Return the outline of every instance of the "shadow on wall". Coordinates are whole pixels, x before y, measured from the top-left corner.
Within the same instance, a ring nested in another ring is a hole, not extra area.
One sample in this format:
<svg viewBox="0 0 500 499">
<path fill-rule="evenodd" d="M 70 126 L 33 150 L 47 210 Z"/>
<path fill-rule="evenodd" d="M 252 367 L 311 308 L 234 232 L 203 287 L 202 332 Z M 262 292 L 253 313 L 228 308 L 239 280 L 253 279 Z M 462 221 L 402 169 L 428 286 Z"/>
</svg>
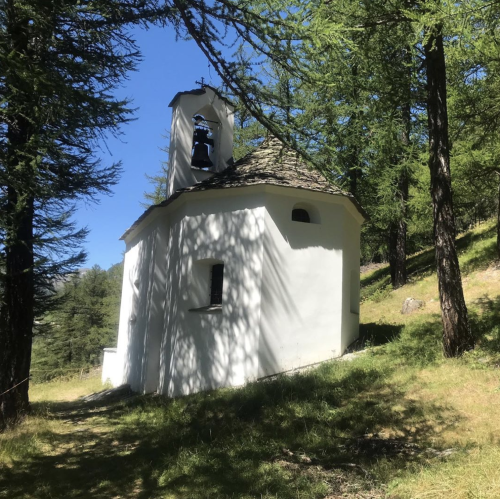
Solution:
<svg viewBox="0 0 500 499">
<path fill-rule="evenodd" d="M 170 227 L 168 255 L 169 264 L 166 290 L 165 313 L 165 334 L 161 348 L 160 369 L 161 374 L 160 391 L 170 396 L 175 396 L 225 386 L 238 386 L 258 376 L 259 364 L 277 365 L 274 349 L 259 337 L 261 302 L 261 286 L 264 254 L 263 237 L 265 212 L 263 198 L 245 199 L 235 197 L 226 203 L 213 199 L 208 203 L 194 203 L 186 207 Z M 207 279 L 196 278 L 197 262 L 211 262 L 224 263 L 224 280 L 222 306 L 220 311 L 212 312 L 191 310 L 210 304 L 210 287 Z M 272 263 L 275 272 L 268 277 L 274 288 L 273 293 L 282 297 L 282 302 L 289 313 L 293 313 L 288 294 L 284 269 L 277 258 Z M 266 258 L 272 257 L 272 248 L 267 250 Z M 206 289 L 199 289 L 200 283 L 206 283 Z"/>
<path fill-rule="evenodd" d="M 226 386 L 238 386 L 256 378 L 333 357 L 331 345 L 321 344 L 321 352 L 305 351 L 309 341 L 316 341 L 305 328 L 319 328 L 322 339 L 339 333 L 322 315 L 319 301 L 308 296 L 308 310 L 314 312 L 311 318 L 302 312 L 304 297 L 312 289 L 295 289 L 301 281 L 310 283 L 309 260 L 316 260 L 316 256 L 296 250 L 314 246 L 316 251 L 337 248 L 342 243 L 330 229 L 335 220 L 327 225 L 292 222 L 288 208 L 283 216 L 270 213 L 278 229 L 269 238 L 264 232 L 266 221 L 265 195 L 241 195 L 200 198 L 180 207 L 168 222 L 160 217 L 142 232 L 138 248 L 137 267 L 128 275 L 134 291 L 132 310 L 134 318 L 129 324 L 129 345 L 126 363 L 126 378 L 134 390 L 145 392 L 158 391 L 171 397 Z M 224 264 L 222 303 L 221 309 L 199 310 L 210 305 L 210 265 Z M 261 334 L 264 303 L 266 308 L 266 334 Z M 293 341 L 288 337 L 295 334 Z"/>
<path fill-rule="evenodd" d="M 128 331 L 128 338 L 127 358 L 125 364 L 125 378 L 135 390 L 148 392 L 155 391 L 158 385 L 158 370 L 160 355 L 160 345 L 163 328 L 164 298 L 165 266 L 164 237 L 161 224 L 155 224 L 138 243 L 138 263 L 136 267 L 130 270 L 128 277 L 130 286 L 132 290 L 130 318 L 127 325 Z"/>
</svg>

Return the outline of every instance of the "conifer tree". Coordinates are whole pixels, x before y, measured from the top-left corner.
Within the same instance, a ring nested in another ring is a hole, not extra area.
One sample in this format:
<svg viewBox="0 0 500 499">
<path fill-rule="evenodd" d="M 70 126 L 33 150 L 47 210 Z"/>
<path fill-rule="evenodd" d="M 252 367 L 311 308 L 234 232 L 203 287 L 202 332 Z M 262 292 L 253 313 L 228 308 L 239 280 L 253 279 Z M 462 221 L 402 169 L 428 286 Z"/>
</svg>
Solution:
<svg viewBox="0 0 500 499">
<path fill-rule="evenodd" d="M 242 5 L 224 1 L 219 9 L 200 9 L 193 0 L 173 0 L 189 35 L 193 37 L 225 82 L 262 124 L 284 141 L 289 137 L 293 147 L 297 147 L 297 141 L 287 131 L 286 124 L 272 119 L 274 115 L 263 111 L 264 106 L 281 104 L 276 94 L 270 95 L 268 90 L 258 93 L 258 76 L 237 79 L 236 62 L 226 59 L 217 44 L 220 23 L 235 29 L 237 37 L 254 50 L 245 62 L 250 65 L 252 60 L 261 65 L 259 58 L 269 58 L 294 77 L 305 82 L 319 83 L 307 62 L 316 59 L 323 61 L 325 52 L 332 53 L 345 45 L 355 58 L 357 45 L 353 32 L 366 33 L 370 30 L 389 29 L 402 25 L 409 26 L 409 39 L 403 40 L 402 51 L 411 44 L 420 47 L 425 72 L 420 74 L 419 94 L 425 94 L 429 148 L 428 164 L 430 173 L 437 269 L 443 324 L 443 348 L 446 356 L 457 356 L 474 346 L 464 298 L 455 243 L 456 230 L 451 187 L 449 134 L 448 129 L 446 67 L 444 41 L 449 19 L 460 17 L 470 6 L 466 3 L 450 4 L 437 0 L 400 0 L 393 2 L 372 2 L 365 4 L 349 2 L 297 2 L 293 4 L 255 3 Z M 356 188 L 358 168 L 351 167 L 360 161 L 358 157 L 350 162 L 351 189 Z M 356 77 L 360 69 L 359 64 L 351 64 L 351 76 Z M 354 108 L 348 121 L 354 124 L 360 119 Z M 488 8 L 497 9 L 494 4 L 486 6 L 476 6 L 476 13 Z M 406 102 L 400 102 L 403 114 L 409 114 L 404 109 Z M 326 74 L 322 73 L 322 81 L 326 82 Z M 351 154 L 358 151 L 351 146 Z M 391 65 L 394 61 L 388 60 L 386 66 Z M 457 30 L 452 36 L 461 36 Z M 290 53 L 291 46 L 295 55 Z"/>
<path fill-rule="evenodd" d="M 93 199 L 99 193 L 107 193 L 117 180 L 120 164 L 102 166 L 93 151 L 107 133 L 118 134 L 120 126 L 132 118 L 128 101 L 114 98 L 111 93 L 138 61 L 139 51 L 125 26 L 149 18 L 153 19 L 158 13 L 154 2 L 103 0 L 76 1 L 4 0 L 0 12 L 0 236 L 1 301 L 0 306 L 0 428 L 15 420 L 29 409 L 28 390 L 34 315 L 47 300 L 37 299 L 55 276 L 69 271 L 82 262 L 85 256 L 78 246 L 87 231 L 75 229 L 70 217 L 77 199 Z"/>
</svg>

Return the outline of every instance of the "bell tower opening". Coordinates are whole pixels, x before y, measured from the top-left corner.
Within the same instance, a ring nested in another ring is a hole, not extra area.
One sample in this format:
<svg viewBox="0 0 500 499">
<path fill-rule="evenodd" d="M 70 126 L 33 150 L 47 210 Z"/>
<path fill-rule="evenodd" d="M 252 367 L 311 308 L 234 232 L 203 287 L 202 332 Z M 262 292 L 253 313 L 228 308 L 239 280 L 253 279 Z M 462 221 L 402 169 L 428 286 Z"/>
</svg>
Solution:
<svg viewBox="0 0 500 499">
<path fill-rule="evenodd" d="M 218 134 L 220 123 L 212 120 L 206 119 L 202 114 L 196 114 L 192 119 L 194 123 L 193 140 L 193 146 L 191 160 L 191 166 L 204 169 L 208 169 L 213 168 L 214 164 L 211 158 L 216 154 L 216 149 L 215 138 Z"/>
<path fill-rule="evenodd" d="M 172 123 L 170 136 L 167 190 L 167 199 L 176 191 L 203 181 L 224 170 L 233 163 L 232 153 L 233 141 L 234 107 L 229 100 L 222 96 L 218 90 L 203 83 L 202 88 L 178 92 L 171 102 L 172 112 Z"/>
</svg>

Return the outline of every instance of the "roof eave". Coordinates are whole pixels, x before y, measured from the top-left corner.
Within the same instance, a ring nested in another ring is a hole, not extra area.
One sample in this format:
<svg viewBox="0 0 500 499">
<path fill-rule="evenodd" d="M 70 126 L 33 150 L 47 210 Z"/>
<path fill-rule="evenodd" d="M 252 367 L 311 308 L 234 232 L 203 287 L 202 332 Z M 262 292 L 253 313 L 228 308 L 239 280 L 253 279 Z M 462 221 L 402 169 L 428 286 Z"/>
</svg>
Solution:
<svg viewBox="0 0 500 499">
<path fill-rule="evenodd" d="M 222 190 L 253 187 L 254 186 L 262 186 L 271 185 L 277 187 L 288 189 L 296 189 L 325 194 L 332 196 L 338 196 L 350 200 L 356 209 L 365 220 L 369 220 L 369 216 L 356 199 L 351 195 L 347 195 L 343 193 L 336 193 L 305 188 L 306 187 L 297 187 L 285 186 L 277 184 L 267 183 L 261 183 L 259 184 L 232 186 L 220 187 L 204 190 L 180 190 L 175 192 L 166 200 L 158 204 L 150 206 L 122 235 L 119 240 L 125 240 L 140 224 L 143 221 L 157 208 L 164 208 L 170 205 L 183 194 L 193 193 L 210 192 Z"/>
<path fill-rule="evenodd" d="M 224 96 L 215 88 L 209 85 L 204 85 L 204 87 L 202 88 L 184 91 L 177 92 L 173 98 L 168 105 L 168 107 L 173 107 L 177 99 L 184 95 L 202 95 L 206 92 L 205 88 L 209 88 L 216 94 L 218 98 L 222 100 L 232 107 L 234 108 L 235 106 L 229 99 Z"/>
</svg>

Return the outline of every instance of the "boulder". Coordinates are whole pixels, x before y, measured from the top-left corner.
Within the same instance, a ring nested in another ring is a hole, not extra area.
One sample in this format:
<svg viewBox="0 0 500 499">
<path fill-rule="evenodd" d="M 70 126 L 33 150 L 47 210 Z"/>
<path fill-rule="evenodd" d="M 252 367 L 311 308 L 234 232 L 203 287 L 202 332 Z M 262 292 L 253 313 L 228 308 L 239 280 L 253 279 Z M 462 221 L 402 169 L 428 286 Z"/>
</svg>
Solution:
<svg viewBox="0 0 500 499">
<path fill-rule="evenodd" d="M 409 314 L 420 308 L 424 306 L 425 302 L 421 300 L 419 300 L 409 297 L 403 303 L 402 309 L 401 312 L 403 314 Z"/>
</svg>

